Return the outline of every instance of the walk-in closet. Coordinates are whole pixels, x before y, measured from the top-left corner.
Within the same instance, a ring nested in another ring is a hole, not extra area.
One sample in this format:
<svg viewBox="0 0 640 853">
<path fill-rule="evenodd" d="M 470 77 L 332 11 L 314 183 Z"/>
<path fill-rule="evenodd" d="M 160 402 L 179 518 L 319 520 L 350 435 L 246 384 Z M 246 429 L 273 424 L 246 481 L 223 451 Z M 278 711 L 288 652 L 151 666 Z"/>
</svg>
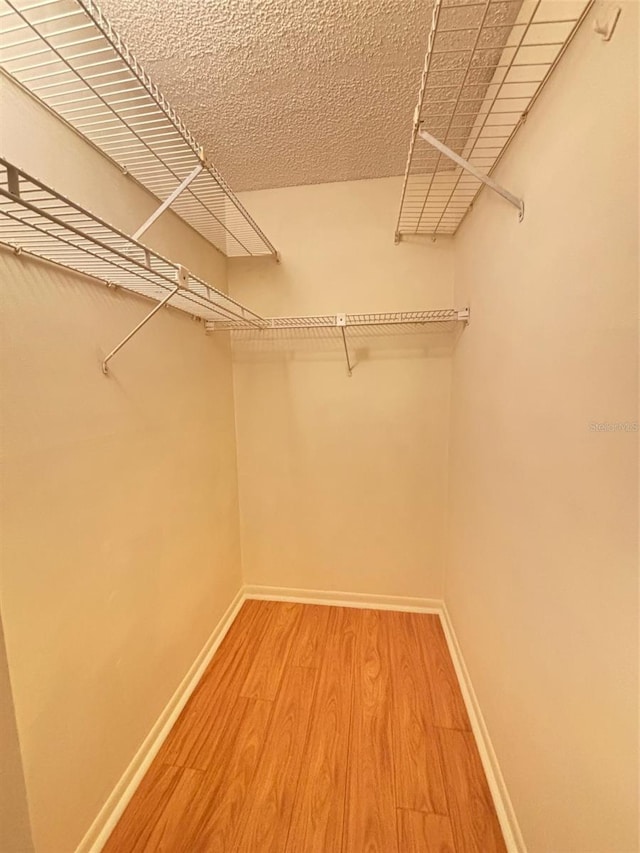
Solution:
<svg viewBox="0 0 640 853">
<path fill-rule="evenodd" d="M 640 853 L 638 464 L 639 0 L 101 0 L 0 0 L 0 721 L 0 853 Z"/>
</svg>

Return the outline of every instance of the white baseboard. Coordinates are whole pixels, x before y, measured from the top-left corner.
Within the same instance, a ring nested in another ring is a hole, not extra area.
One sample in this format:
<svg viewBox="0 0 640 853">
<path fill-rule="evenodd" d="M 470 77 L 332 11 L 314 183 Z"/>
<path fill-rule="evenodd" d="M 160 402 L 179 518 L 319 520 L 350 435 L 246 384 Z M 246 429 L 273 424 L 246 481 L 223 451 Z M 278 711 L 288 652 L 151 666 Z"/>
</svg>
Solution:
<svg viewBox="0 0 640 853">
<path fill-rule="evenodd" d="M 190 696 L 199 682 L 214 654 L 233 622 L 245 599 L 274 600 L 347 607 L 437 614 L 440 618 L 458 679 L 507 848 L 508 853 L 526 853 L 526 849 L 488 731 L 446 607 L 442 600 L 413 597 L 405 597 L 323 590 L 312 590 L 250 585 L 246 585 L 239 591 L 160 716 L 77 848 L 75 853 L 98 853 L 103 847 Z"/>
<path fill-rule="evenodd" d="M 442 608 L 442 601 L 435 599 L 384 595 L 337 591 L 300 589 L 281 587 L 246 585 L 244 589 L 245 597 L 249 599 L 268 600 L 285 600 L 297 603 L 326 605 L 368 609 L 391 610 L 410 612 L 440 613 Z"/>
<path fill-rule="evenodd" d="M 77 848 L 75 853 L 99 853 L 110 835 L 189 698 L 203 675 L 214 654 L 233 622 L 245 598 L 244 589 L 240 590 L 216 626 L 182 681 L 162 712 Z"/>
<path fill-rule="evenodd" d="M 478 749 L 504 838 L 508 853 L 526 853 L 526 847 L 519 826 L 487 727 L 462 654 L 446 605 L 442 603 L 440 618 L 461 689 Z"/>
</svg>

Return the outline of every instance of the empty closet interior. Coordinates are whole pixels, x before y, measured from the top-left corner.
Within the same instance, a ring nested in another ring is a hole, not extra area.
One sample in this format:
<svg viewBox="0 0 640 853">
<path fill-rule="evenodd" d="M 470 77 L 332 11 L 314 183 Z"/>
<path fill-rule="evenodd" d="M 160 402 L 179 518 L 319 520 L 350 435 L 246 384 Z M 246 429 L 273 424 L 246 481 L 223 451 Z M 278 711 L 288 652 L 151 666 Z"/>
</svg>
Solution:
<svg viewBox="0 0 640 853">
<path fill-rule="evenodd" d="M 296 851 L 627 853 L 640 850 L 638 832 L 638 3 L 634 0 L 461 0 L 266 3 L 57 0 L 0 0 L 0 231 L 1 353 L 0 610 L 2 634 L 2 853 L 161 850 Z M 268 744 L 240 760 L 234 742 Z M 268 739 L 296 718 L 288 742 Z M 222 786 L 237 777 L 243 799 Z"/>
</svg>

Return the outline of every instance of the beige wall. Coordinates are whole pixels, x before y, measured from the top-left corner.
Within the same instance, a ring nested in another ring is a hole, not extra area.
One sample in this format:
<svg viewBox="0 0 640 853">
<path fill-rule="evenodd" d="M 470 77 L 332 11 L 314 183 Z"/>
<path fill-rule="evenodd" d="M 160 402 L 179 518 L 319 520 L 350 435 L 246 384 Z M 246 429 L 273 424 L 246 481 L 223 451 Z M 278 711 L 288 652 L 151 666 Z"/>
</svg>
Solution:
<svg viewBox="0 0 640 853">
<path fill-rule="evenodd" d="M 4 251 L 0 253 L 2 308 L 0 395 L 2 399 L 2 455 L 0 600 L 36 850 L 40 853 L 67 853 L 78 844 L 241 585 L 232 384 L 228 336 L 210 337 L 186 315 L 165 309 L 112 361 L 110 378 L 102 376 L 99 359 L 150 310 L 147 301 Z M 4 86 L 1 150 L 23 167 L 128 229 L 138 224 L 153 207 L 153 201 L 74 135 L 10 87 Z M 155 227 L 153 245 L 224 287 L 227 262 L 189 229 L 171 218 Z"/>
<path fill-rule="evenodd" d="M 499 179 L 527 202 L 524 222 L 500 199 L 485 192 L 456 239 L 456 299 L 470 302 L 472 321 L 455 353 L 452 389 L 450 509 L 450 560 L 446 577 L 445 596 L 530 853 L 630 853 L 638 850 L 638 577 L 637 522 L 638 432 L 593 432 L 590 423 L 637 421 L 638 175 L 638 122 L 637 4 L 627 2 L 611 43 L 603 43 L 587 21 L 499 170 Z"/>
<path fill-rule="evenodd" d="M 349 337 L 356 364 L 352 378 L 347 377 L 341 340 L 308 335 L 270 341 L 244 341 L 233 346 L 244 577 L 247 583 L 300 588 L 412 596 L 440 597 L 442 590 L 442 533 L 444 514 L 450 362 L 445 341 L 418 336 Z M 281 264 L 234 261 L 228 265 L 231 293 L 268 316 L 451 307 L 452 300 L 453 251 L 450 242 L 394 245 L 392 238 L 401 186 L 400 179 L 383 179 L 254 192 L 243 197 L 283 255 Z"/>
<path fill-rule="evenodd" d="M 17 731 L 14 706 L 2 627 L 0 622 L 0 754 L 2 758 L 0 765 L 0 849 L 9 853 L 32 853 L 33 849 L 21 754 Z"/>
</svg>

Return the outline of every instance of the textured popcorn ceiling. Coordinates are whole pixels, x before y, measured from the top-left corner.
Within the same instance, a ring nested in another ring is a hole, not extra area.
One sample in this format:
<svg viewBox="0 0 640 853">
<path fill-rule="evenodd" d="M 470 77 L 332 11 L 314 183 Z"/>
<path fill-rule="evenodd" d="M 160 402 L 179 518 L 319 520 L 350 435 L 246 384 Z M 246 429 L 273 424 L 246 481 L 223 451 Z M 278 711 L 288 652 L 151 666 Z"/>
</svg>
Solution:
<svg viewBox="0 0 640 853">
<path fill-rule="evenodd" d="M 101 7 L 183 118 L 232 187 L 241 190 L 403 174 L 431 16 L 431 2 L 421 0 L 102 0 Z"/>
</svg>

